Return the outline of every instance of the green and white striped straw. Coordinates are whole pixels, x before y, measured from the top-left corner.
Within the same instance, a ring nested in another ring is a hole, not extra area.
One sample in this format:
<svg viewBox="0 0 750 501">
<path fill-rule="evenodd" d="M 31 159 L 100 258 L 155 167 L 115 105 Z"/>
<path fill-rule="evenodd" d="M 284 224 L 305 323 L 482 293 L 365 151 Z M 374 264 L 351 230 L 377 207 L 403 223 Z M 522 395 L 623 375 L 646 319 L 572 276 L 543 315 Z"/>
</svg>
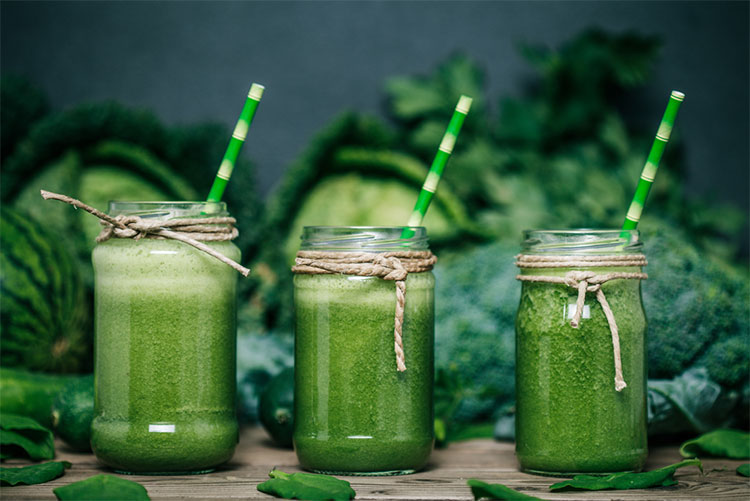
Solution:
<svg viewBox="0 0 750 501">
<path fill-rule="evenodd" d="M 264 90 L 264 86 L 253 82 L 249 91 L 248 96 L 237 123 L 207 199 L 210 202 L 217 202 L 221 200 L 226 186 L 230 178 L 232 173 L 241 148 L 245 140 L 260 100 Z"/>
<path fill-rule="evenodd" d="M 634 196 L 621 230 L 631 230 L 636 228 L 640 219 L 648 194 L 652 185 L 662 156 L 671 133 L 678 110 L 685 96 L 682 92 L 672 91 L 667 106 L 639 180 Z"/>
<path fill-rule="evenodd" d="M 412 227 L 420 226 L 438 185 L 443 171 L 449 159 L 452 152 L 459 133 L 465 118 L 468 113 L 472 103 L 472 98 L 462 95 L 457 104 L 448 126 L 421 190 L 413 211 L 408 221 L 407 226 Z M 404 233 L 410 233 L 408 229 Z"/>
</svg>

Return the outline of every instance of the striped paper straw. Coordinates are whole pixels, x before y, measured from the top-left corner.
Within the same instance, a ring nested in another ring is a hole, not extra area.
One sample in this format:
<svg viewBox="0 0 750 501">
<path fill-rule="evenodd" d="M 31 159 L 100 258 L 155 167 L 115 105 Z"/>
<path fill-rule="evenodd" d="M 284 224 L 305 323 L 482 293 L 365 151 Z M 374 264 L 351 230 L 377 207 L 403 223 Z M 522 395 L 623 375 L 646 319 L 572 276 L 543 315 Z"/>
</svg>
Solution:
<svg viewBox="0 0 750 501">
<path fill-rule="evenodd" d="M 465 118 L 468 113 L 472 103 L 472 98 L 462 95 L 457 104 L 448 126 L 421 190 L 413 211 L 408 221 L 407 226 L 412 227 L 420 226 L 439 183 L 442 173 L 453 150 L 458 135 L 463 124 Z M 407 238 L 411 232 L 407 229 L 405 231 Z"/>
<path fill-rule="evenodd" d="M 685 96 L 682 92 L 672 91 L 664 114 L 653 143 L 645 165 L 643 169 L 632 201 L 622 227 L 623 230 L 631 230 L 636 228 L 640 219 L 648 194 L 655 177 L 662 156 L 671 134 L 677 112 Z"/>
<path fill-rule="evenodd" d="M 264 90 L 264 86 L 256 83 L 253 83 L 249 91 L 248 96 L 237 123 L 207 199 L 210 202 L 217 202 L 221 200 L 226 186 L 230 178 L 232 173 L 241 148 L 245 140 L 259 102 L 262 96 Z"/>
</svg>

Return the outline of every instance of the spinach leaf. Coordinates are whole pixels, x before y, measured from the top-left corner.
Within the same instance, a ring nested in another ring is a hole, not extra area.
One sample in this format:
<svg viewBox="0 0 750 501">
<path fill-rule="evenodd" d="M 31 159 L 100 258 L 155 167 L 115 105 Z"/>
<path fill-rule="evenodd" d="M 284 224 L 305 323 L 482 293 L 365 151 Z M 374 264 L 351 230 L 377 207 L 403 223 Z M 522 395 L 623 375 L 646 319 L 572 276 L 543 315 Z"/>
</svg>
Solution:
<svg viewBox="0 0 750 501">
<path fill-rule="evenodd" d="M 21 457 L 28 457 L 33 460 L 52 459 L 54 455 L 54 440 L 52 432 L 31 418 L 13 414 L 1 414 L 0 419 L 0 447 L 2 447 L 1 459 Z"/>
<path fill-rule="evenodd" d="M 619 490 L 634 489 L 675 485 L 678 483 L 673 477 L 676 470 L 684 466 L 695 465 L 702 469 L 702 463 L 697 459 L 688 459 L 672 465 L 648 472 L 636 473 L 622 472 L 603 477 L 584 475 L 578 475 L 568 480 L 551 485 L 549 489 L 553 491 L 568 490 L 598 490 L 615 489 Z"/>
<path fill-rule="evenodd" d="M 683 443 L 680 449 L 680 454 L 684 457 L 696 457 L 700 455 L 704 456 L 723 457 L 734 459 L 750 459 L 750 433 L 738 430 L 726 429 L 720 429 L 705 434 L 695 439 Z"/>
<path fill-rule="evenodd" d="M 13 486 L 19 484 L 33 485 L 47 482 L 63 475 L 65 469 L 71 467 L 71 463 L 64 461 L 54 461 L 45 463 L 21 467 L 0 467 L 0 485 L 7 486 Z"/>
<path fill-rule="evenodd" d="M 484 498 L 496 500 L 539 500 L 539 498 L 524 494 L 501 484 L 491 484 L 475 479 L 468 479 L 467 483 L 471 489 L 475 501 Z"/>
<path fill-rule="evenodd" d="M 53 489 L 53 492 L 60 501 L 149 501 L 150 499 L 146 490 L 141 484 L 112 475 L 104 474 L 99 474 L 77 482 Z"/>
<path fill-rule="evenodd" d="M 327 475 L 300 473 L 289 474 L 273 468 L 269 474 L 272 479 L 258 485 L 256 489 L 267 494 L 287 499 L 302 499 L 314 501 L 321 500 L 348 501 L 356 496 L 356 492 L 351 487 L 349 482 Z"/>
<path fill-rule="evenodd" d="M 746 463 L 737 467 L 736 471 L 738 475 L 744 476 L 746 477 L 750 477 L 750 463 Z"/>
<path fill-rule="evenodd" d="M 711 380 L 705 367 L 690 368 L 672 380 L 649 379 L 648 384 L 648 435 L 674 435 L 683 433 L 694 434 L 704 433 L 725 426 L 740 400 L 738 392 L 724 389 L 717 383 Z"/>
</svg>

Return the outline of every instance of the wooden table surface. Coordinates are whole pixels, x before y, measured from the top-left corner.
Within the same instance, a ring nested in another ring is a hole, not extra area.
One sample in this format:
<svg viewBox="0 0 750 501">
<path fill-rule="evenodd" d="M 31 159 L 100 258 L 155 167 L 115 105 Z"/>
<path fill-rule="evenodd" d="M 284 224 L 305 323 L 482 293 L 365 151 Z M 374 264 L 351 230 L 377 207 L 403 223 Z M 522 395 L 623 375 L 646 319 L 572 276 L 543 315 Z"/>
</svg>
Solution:
<svg viewBox="0 0 750 501">
<path fill-rule="evenodd" d="M 345 477 L 356 491 L 358 500 L 473 500 L 466 482 L 469 477 L 485 481 L 501 483 L 525 493 L 546 499 L 567 500 L 694 500 L 717 499 L 750 500 L 750 479 L 738 476 L 734 471 L 742 461 L 714 459 L 704 461 L 705 477 L 694 466 L 678 470 L 675 477 L 679 482 L 678 486 L 644 490 L 552 493 L 547 489 L 556 479 L 525 474 L 518 471 L 512 444 L 480 439 L 450 444 L 448 448 L 436 450 L 427 469 L 417 474 L 393 477 Z M 195 500 L 275 499 L 256 490 L 257 484 L 268 478 L 267 473 L 275 466 L 287 472 L 300 471 L 293 451 L 274 447 L 262 429 L 253 427 L 244 430 L 235 456 L 229 464 L 210 474 L 190 476 L 124 476 L 145 486 L 152 500 Z M 51 489 L 101 473 L 110 473 L 107 469 L 99 465 L 93 455 L 70 452 L 59 442 L 57 459 L 70 461 L 73 466 L 63 477 L 41 485 L 0 488 L 0 499 L 5 500 L 56 500 Z M 680 461 L 676 447 L 657 447 L 652 449 L 646 469 L 653 469 Z"/>
</svg>

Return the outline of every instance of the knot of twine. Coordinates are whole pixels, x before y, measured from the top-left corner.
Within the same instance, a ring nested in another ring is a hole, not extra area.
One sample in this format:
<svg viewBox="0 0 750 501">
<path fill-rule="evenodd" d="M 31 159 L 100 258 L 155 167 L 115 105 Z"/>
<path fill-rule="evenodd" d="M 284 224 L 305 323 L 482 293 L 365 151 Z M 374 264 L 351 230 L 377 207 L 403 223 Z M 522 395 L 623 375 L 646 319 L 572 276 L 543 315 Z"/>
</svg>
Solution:
<svg viewBox="0 0 750 501">
<path fill-rule="evenodd" d="M 614 382 L 616 391 L 622 391 L 627 385 L 623 378 L 621 357 L 618 328 L 612 311 L 601 287 L 605 282 L 616 279 L 635 279 L 640 280 L 649 278 L 647 274 L 638 272 L 620 272 L 598 273 L 591 271 L 573 270 L 566 273 L 563 277 L 557 276 L 531 275 L 517 275 L 516 278 L 521 281 L 562 284 L 578 290 L 576 309 L 570 322 L 572 328 L 578 328 L 584 307 L 586 292 L 595 292 L 597 300 L 601 306 L 609 326 L 612 339 L 615 370 Z M 648 265 L 644 255 L 634 254 L 613 256 L 609 255 L 595 256 L 558 256 L 524 255 L 516 255 L 516 266 L 522 269 L 557 268 L 625 267 L 642 267 Z"/>
<path fill-rule="evenodd" d="M 42 197 L 46 200 L 51 199 L 61 201 L 86 211 L 99 218 L 104 228 L 96 238 L 96 242 L 103 242 L 113 238 L 131 238 L 138 240 L 145 237 L 150 238 L 178 240 L 194 247 L 206 253 L 232 267 L 246 277 L 250 274 L 250 270 L 203 243 L 203 241 L 229 241 L 235 239 L 238 235 L 238 230 L 233 226 L 236 220 L 230 217 L 187 218 L 181 219 L 162 220 L 156 219 L 150 220 L 135 216 L 128 216 L 122 215 L 115 217 L 110 216 L 78 200 L 68 196 L 41 190 Z"/>
<path fill-rule="evenodd" d="M 394 349 L 396 356 L 397 371 L 402 372 L 406 370 L 403 343 L 403 322 L 406 286 L 406 280 L 409 273 L 417 273 L 431 270 L 437 261 L 437 257 L 429 251 L 403 251 L 376 253 L 359 252 L 298 251 L 292 271 L 295 273 L 306 274 L 342 274 L 360 276 L 372 276 L 394 281 L 396 286 L 396 300 L 394 330 Z"/>
</svg>

